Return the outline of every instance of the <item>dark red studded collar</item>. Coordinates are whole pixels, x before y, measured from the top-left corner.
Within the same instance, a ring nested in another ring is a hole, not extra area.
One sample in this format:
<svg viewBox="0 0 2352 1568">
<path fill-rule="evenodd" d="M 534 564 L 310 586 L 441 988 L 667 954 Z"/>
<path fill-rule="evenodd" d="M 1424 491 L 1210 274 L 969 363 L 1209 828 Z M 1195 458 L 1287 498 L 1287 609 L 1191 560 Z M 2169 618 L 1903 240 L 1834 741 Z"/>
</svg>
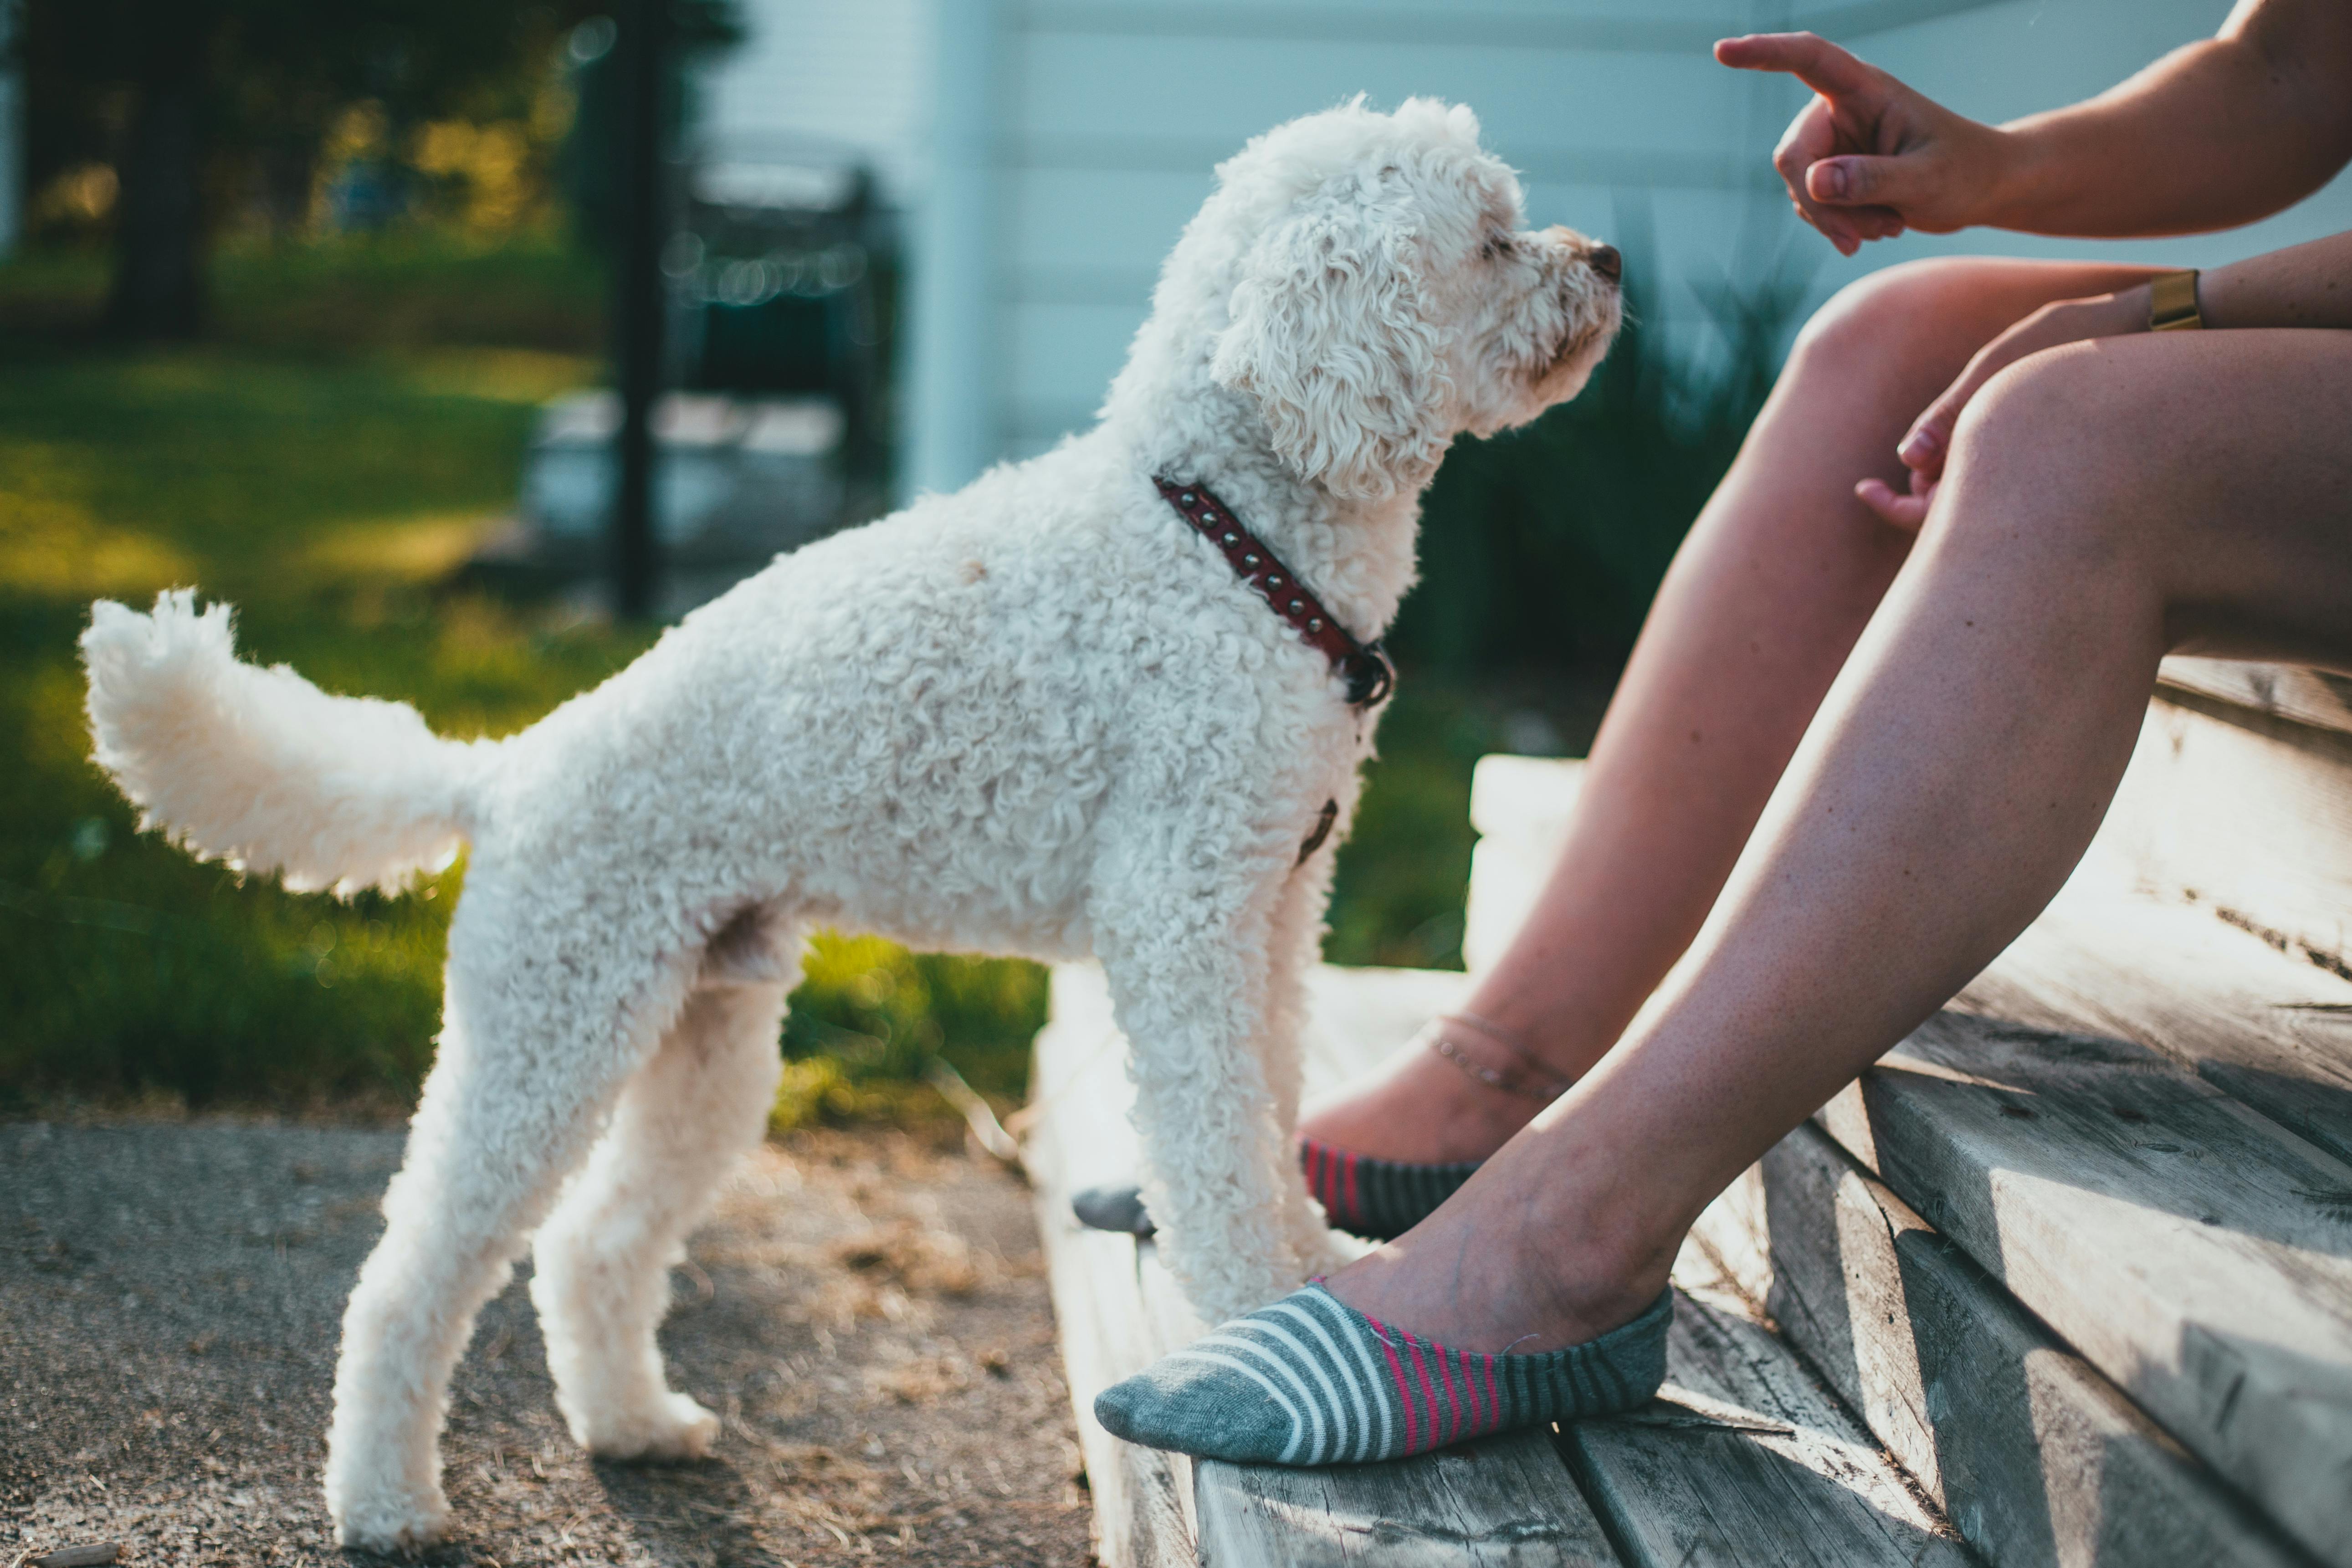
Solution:
<svg viewBox="0 0 2352 1568">
<path fill-rule="evenodd" d="M 1261 541 L 1238 521 L 1234 512 L 1201 484 L 1182 484 L 1157 475 L 1153 480 L 1165 500 L 1197 531 L 1223 553 L 1232 569 L 1311 646 L 1322 652 L 1346 681 L 1349 704 L 1368 709 L 1384 700 L 1394 688 L 1394 671 L 1379 642 L 1360 644 Z"/>
</svg>

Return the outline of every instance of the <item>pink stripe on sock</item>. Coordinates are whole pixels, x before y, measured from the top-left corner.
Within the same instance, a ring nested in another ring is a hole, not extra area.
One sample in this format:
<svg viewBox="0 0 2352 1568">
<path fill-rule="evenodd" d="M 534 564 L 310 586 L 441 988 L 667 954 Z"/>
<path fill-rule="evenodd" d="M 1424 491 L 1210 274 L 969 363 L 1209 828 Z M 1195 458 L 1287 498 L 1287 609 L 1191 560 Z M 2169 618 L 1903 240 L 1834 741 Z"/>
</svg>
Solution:
<svg viewBox="0 0 2352 1568">
<path fill-rule="evenodd" d="M 1445 1348 L 1433 1344 L 1433 1350 L 1444 1383 L 1449 1406 L 1453 1416 L 1446 1441 L 1451 1442 L 1461 1434 L 1464 1417 L 1463 1407 L 1454 1385 L 1452 1366 Z"/>
<path fill-rule="evenodd" d="M 1390 1331 L 1377 1320 L 1367 1317 L 1381 1343 L 1396 1385 L 1404 1416 L 1404 1441 L 1406 1453 L 1412 1451 L 1414 1445 L 1414 1415 L 1410 1393 L 1400 1359 L 1396 1353 Z"/>
<path fill-rule="evenodd" d="M 1444 1440 L 1439 1436 L 1440 1424 L 1435 1403 L 1434 1389 L 1429 1379 L 1419 1340 L 1407 1335 L 1407 1342 L 1412 1352 L 1415 1373 L 1420 1382 L 1427 1406 L 1429 1417 L 1430 1447 L 1438 1447 Z"/>
<path fill-rule="evenodd" d="M 1350 1151 L 1345 1157 L 1344 1175 L 1346 1208 L 1350 1218 L 1360 1217 L 1361 1213 L 1357 1184 L 1357 1154 Z"/>
<path fill-rule="evenodd" d="M 1469 1416 L 1469 1428 L 1474 1435 L 1484 1429 L 1484 1415 L 1479 1405 L 1477 1385 L 1471 1365 L 1471 1352 L 1456 1351 L 1455 1354 L 1461 1359 L 1463 1383 L 1469 1394 L 1470 1412 Z"/>
</svg>

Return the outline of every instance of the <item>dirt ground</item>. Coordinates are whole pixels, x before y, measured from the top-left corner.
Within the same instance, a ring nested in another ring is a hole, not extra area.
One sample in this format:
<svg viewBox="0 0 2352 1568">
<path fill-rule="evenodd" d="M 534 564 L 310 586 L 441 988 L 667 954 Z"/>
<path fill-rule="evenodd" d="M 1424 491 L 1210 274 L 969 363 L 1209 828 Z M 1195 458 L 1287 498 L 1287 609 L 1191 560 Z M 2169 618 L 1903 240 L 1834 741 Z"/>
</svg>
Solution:
<svg viewBox="0 0 2352 1568">
<path fill-rule="evenodd" d="M 661 1335 L 675 1383 L 727 1418 L 716 1456 L 695 1465 L 645 1467 L 591 1462 L 571 1441 L 555 1409 L 523 1267 L 484 1317 L 456 1379 L 445 1453 L 457 1536 L 425 1558 L 431 1563 L 793 1564 L 909 1563 L 949 1568 L 1088 1563 L 1088 1510 L 1027 1193 L 1002 1169 L 937 1140 L 892 1132 L 806 1134 L 764 1150 L 738 1174 L 673 1279 L 678 1300 Z M 130 1563 L 357 1563 L 370 1559 L 335 1548 L 318 1487 L 340 1313 L 358 1267 L 382 1226 L 375 1205 L 401 1151 L 397 1131 L 205 1121 L 0 1124 L 0 1565 L 77 1543 L 116 1540 Z"/>
</svg>

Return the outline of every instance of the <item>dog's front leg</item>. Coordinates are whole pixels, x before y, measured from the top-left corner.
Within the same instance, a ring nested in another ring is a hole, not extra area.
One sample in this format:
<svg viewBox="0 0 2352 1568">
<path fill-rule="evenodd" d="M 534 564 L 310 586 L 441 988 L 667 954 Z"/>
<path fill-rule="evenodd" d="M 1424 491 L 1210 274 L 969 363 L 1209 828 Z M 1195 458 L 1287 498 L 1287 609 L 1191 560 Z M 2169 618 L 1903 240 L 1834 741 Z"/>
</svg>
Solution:
<svg viewBox="0 0 2352 1568">
<path fill-rule="evenodd" d="M 1138 1089 L 1133 1118 L 1142 1144 L 1144 1191 L 1168 1265 L 1196 1310 L 1212 1323 L 1244 1314 L 1298 1285 L 1302 1264 L 1290 1237 L 1282 1188 L 1289 1150 L 1260 1053 L 1268 1021 L 1268 941 L 1276 887 L 1266 876 L 1205 871 L 1203 859 L 1188 856 L 1117 877 L 1117 894 L 1096 899 L 1097 950 L 1105 965 L 1118 1022 L 1129 1041 L 1129 1069 Z"/>
<path fill-rule="evenodd" d="M 1319 959 L 1324 914 L 1328 900 L 1333 852 L 1326 847 L 1285 877 L 1274 910 L 1268 942 L 1268 1008 L 1258 1047 L 1276 1111 L 1276 1125 L 1286 1156 L 1294 1148 L 1302 1092 L 1303 1052 L 1308 1024 L 1307 973 Z M 1276 1173 L 1286 1233 L 1306 1275 L 1334 1273 L 1359 1253 L 1344 1246 L 1334 1234 L 1319 1205 L 1312 1200 L 1306 1175 L 1297 1157 L 1285 1157 Z"/>
</svg>

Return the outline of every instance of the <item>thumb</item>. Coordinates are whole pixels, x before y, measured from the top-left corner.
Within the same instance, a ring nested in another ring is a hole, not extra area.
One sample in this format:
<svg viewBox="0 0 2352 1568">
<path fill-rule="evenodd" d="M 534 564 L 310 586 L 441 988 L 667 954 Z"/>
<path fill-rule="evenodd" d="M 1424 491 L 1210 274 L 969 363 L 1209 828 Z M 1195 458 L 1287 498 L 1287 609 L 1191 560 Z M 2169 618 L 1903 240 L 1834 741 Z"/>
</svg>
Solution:
<svg viewBox="0 0 2352 1568">
<path fill-rule="evenodd" d="M 1809 166 L 1806 175 L 1807 193 L 1815 202 L 1827 205 L 1881 205 L 1900 209 L 1920 194 L 1921 178 L 1916 153 L 1895 156 L 1848 155 L 1821 159 Z"/>
<path fill-rule="evenodd" d="M 1975 389 L 1975 378 L 1967 374 L 1927 408 L 1915 423 L 1897 447 L 1897 458 L 1916 473 L 1931 479 L 1941 476 L 1958 416 Z"/>
</svg>

